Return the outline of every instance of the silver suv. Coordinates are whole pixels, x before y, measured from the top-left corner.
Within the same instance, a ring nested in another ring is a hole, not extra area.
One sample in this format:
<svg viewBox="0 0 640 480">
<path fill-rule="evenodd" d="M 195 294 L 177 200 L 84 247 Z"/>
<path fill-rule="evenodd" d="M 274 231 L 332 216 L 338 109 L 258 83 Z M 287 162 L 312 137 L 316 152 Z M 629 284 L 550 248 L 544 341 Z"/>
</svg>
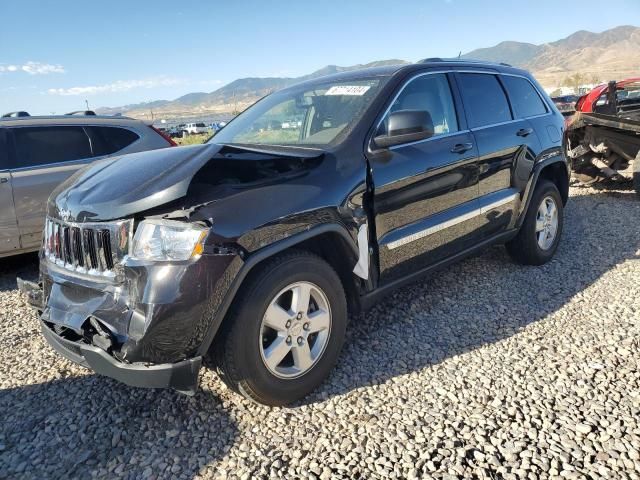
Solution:
<svg viewBox="0 0 640 480">
<path fill-rule="evenodd" d="M 0 257 L 38 250 L 41 244 L 47 199 L 54 188 L 83 166 L 100 159 L 116 155 L 163 148 L 175 145 L 173 141 L 142 121 L 116 116 L 99 116 L 88 114 L 39 117 L 33 116 L 0 117 Z"/>
</svg>

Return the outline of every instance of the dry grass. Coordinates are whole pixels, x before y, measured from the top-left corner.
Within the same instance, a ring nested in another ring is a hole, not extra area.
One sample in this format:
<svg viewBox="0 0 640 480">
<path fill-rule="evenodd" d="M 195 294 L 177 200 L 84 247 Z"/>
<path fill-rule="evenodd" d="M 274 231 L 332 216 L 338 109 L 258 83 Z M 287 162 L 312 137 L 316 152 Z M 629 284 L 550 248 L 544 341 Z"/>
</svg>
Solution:
<svg viewBox="0 0 640 480">
<path fill-rule="evenodd" d="M 205 142 L 211 135 L 209 132 L 204 134 L 197 134 L 186 136 L 187 137 L 176 138 L 172 139 L 179 145 L 188 145 L 201 144 Z"/>
</svg>

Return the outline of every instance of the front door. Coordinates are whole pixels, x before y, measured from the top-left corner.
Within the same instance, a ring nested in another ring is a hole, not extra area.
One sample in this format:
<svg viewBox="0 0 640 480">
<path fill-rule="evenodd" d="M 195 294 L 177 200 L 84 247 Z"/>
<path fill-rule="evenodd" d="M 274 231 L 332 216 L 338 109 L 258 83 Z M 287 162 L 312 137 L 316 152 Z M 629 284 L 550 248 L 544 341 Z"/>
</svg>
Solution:
<svg viewBox="0 0 640 480">
<path fill-rule="evenodd" d="M 14 137 L 16 154 L 11 170 L 14 198 L 22 248 L 37 248 L 41 242 L 48 197 L 55 188 L 91 159 L 92 154 L 89 139 L 82 127 L 76 126 L 52 126 L 50 127 L 17 127 L 11 129 Z"/>
<path fill-rule="evenodd" d="M 475 213 L 477 209 L 478 182 L 477 150 L 472 134 L 467 130 L 464 115 L 459 109 L 461 105 L 453 99 L 450 77 L 445 73 L 422 73 L 405 83 L 378 128 L 378 134 L 383 133 L 388 115 L 398 110 L 419 110 L 428 112 L 433 122 L 434 135 L 425 140 L 383 149 L 373 149 L 368 155 L 374 186 L 375 233 L 377 238 L 381 286 L 420 270 L 452 255 L 471 244 L 477 224 Z"/>
<path fill-rule="evenodd" d="M 11 176 L 9 170 L 9 145 L 7 139 L 6 129 L 0 128 L 0 256 L 6 255 L 12 252 L 20 249 L 19 234 L 16 218 L 12 189 Z"/>
</svg>

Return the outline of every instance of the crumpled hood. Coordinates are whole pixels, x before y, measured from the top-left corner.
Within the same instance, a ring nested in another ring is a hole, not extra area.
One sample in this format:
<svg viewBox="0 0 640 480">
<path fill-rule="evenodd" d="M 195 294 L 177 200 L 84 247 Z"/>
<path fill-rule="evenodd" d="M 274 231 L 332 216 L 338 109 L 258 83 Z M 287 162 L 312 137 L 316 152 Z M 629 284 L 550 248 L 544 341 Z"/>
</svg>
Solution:
<svg viewBox="0 0 640 480">
<path fill-rule="evenodd" d="M 295 166 L 308 160 L 321 158 L 324 154 L 323 150 L 310 149 L 251 147 L 210 143 L 202 145 L 169 148 L 125 155 L 97 162 L 79 171 L 56 189 L 50 196 L 48 204 L 48 215 L 68 221 L 84 222 L 122 219 L 172 202 L 188 195 L 191 183 L 206 176 L 205 186 L 206 196 L 215 196 L 214 185 L 219 184 L 244 183 L 244 189 L 257 188 L 258 184 L 254 180 L 264 177 L 286 177 L 286 168 L 270 165 L 279 162 L 290 165 L 290 174 L 295 171 Z"/>
<path fill-rule="evenodd" d="M 198 170 L 212 158 L 223 146 L 216 144 L 201 145 L 169 148 L 129 154 L 97 162 L 81 170 L 55 189 L 48 201 L 48 215 L 76 222 L 98 221 L 118 219 L 168 203 L 186 195 L 191 180 Z"/>
</svg>

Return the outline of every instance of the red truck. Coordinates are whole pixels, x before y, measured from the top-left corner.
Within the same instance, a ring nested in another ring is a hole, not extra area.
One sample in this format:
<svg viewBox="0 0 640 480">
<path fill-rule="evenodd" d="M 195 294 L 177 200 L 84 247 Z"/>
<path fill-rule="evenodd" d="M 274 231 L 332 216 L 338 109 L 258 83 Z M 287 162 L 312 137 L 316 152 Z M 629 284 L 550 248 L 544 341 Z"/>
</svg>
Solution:
<svg viewBox="0 0 640 480">
<path fill-rule="evenodd" d="M 636 193 L 640 194 L 640 78 L 631 78 L 624 80 L 600 85 L 579 99 L 576 105 L 576 113 L 568 122 L 565 140 L 566 152 L 575 176 L 580 182 L 589 183 L 608 181 L 628 183 L 632 182 Z"/>
</svg>

